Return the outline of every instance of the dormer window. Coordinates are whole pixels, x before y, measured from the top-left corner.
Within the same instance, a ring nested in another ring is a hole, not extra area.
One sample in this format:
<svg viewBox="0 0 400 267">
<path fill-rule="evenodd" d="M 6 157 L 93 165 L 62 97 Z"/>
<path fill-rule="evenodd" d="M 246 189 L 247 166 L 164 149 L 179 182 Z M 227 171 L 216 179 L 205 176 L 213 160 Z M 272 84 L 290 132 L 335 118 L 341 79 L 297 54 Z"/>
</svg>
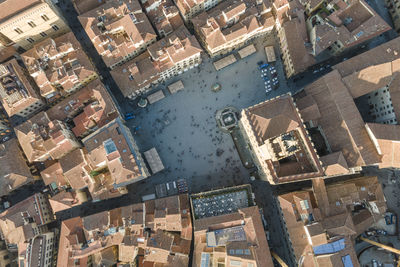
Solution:
<svg viewBox="0 0 400 267">
<path fill-rule="evenodd" d="M 28 21 L 28 25 L 32 27 L 32 28 L 36 27 L 36 24 L 32 21 Z"/>
<path fill-rule="evenodd" d="M 14 28 L 14 31 L 18 33 L 18 34 L 22 34 L 24 32 L 19 28 Z"/>
</svg>

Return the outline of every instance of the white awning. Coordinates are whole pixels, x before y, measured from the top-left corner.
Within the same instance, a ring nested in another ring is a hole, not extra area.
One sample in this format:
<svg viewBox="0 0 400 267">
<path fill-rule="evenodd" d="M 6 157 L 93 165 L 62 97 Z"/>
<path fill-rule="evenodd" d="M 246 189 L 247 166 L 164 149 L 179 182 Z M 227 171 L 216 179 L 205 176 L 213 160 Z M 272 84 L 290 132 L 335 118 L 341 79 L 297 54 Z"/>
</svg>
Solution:
<svg viewBox="0 0 400 267">
<path fill-rule="evenodd" d="M 265 48 L 265 52 L 267 57 L 267 61 L 270 62 L 275 62 L 276 60 L 276 58 L 274 48 L 273 46 L 266 46 Z"/>
<path fill-rule="evenodd" d="M 164 168 L 164 166 L 160 158 L 156 149 L 154 148 L 153 148 L 149 150 L 145 152 L 144 151 L 144 155 L 146 159 L 146 160 L 149 165 L 152 172 L 154 174 L 163 170 Z"/>
<path fill-rule="evenodd" d="M 238 53 L 242 59 L 243 58 L 244 58 L 256 52 L 256 50 L 255 46 L 251 44 L 251 45 L 245 47 L 239 50 Z"/>
<path fill-rule="evenodd" d="M 173 94 L 185 88 L 184 87 L 184 86 L 182 81 L 180 80 L 176 82 L 169 85 L 168 88 L 168 89 L 171 94 Z"/>
<path fill-rule="evenodd" d="M 234 55 L 232 54 L 219 60 L 213 63 L 216 70 L 219 70 L 232 64 L 236 62 L 236 59 Z"/>
<path fill-rule="evenodd" d="M 148 96 L 147 98 L 150 104 L 152 104 L 164 98 L 165 98 L 165 96 L 162 90 L 160 90 Z"/>
</svg>

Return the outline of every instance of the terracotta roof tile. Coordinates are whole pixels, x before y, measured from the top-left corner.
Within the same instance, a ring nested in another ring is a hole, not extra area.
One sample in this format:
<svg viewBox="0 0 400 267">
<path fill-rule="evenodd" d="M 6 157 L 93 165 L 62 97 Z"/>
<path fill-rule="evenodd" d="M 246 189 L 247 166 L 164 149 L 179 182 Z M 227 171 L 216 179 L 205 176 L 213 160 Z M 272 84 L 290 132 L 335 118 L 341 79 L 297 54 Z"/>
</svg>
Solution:
<svg viewBox="0 0 400 267">
<path fill-rule="evenodd" d="M 290 95 L 283 95 L 283 96 L 270 100 L 264 102 L 248 108 L 242 111 L 242 116 L 241 121 L 245 126 L 246 133 L 252 141 L 252 145 L 257 152 L 257 156 L 259 160 L 267 164 L 263 166 L 263 170 L 270 182 L 277 183 L 287 182 L 292 180 L 305 179 L 322 175 L 323 171 L 316 153 L 306 131 L 298 111 Z M 293 160 L 281 163 L 279 159 L 288 158 L 291 152 L 282 147 L 285 138 L 288 138 L 297 144 L 296 148 L 293 152 Z M 301 155 L 311 155 L 304 157 Z M 297 141 L 301 139 L 301 143 Z"/>
<path fill-rule="evenodd" d="M 256 9 L 257 1 L 251 0 L 242 1 L 228 0 L 220 3 L 220 4 L 206 12 L 204 12 L 195 17 L 191 20 L 197 33 L 199 34 L 206 44 L 208 51 L 212 54 L 217 52 L 226 48 L 230 42 L 234 42 L 244 35 L 249 35 L 270 30 L 274 27 L 274 22 L 273 18 L 266 6 L 258 6 L 261 10 Z"/>
<path fill-rule="evenodd" d="M 23 68 L 19 65 L 15 59 L 13 59 L 0 65 L 0 73 L 1 77 L 0 86 L 0 100 L 5 110 L 10 118 L 16 115 L 21 116 L 20 112 L 26 112 L 29 107 L 40 104 L 40 105 L 44 105 L 38 94 L 33 87 L 27 77 Z"/>
<path fill-rule="evenodd" d="M 182 232 L 178 231 L 168 231 L 164 225 L 152 224 L 155 222 L 143 220 L 153 217 L 146 215 L 147 211 L 152 212 L 154 208 L 154 200 L 143 203 L 139 203 L 95 214 L 81 218 L 75 218 L 62 222 L 60 238 L 60 248 L 58 258 L 64 262 L 58 262 L 58 266 L 68 266 L 76 259 L 85 260 L 90 256 L 94 256 L 98 262 L 104 262 L 104 260 L 112 261 L 116 260 L 110 250 L 118 245 L 118 261 L 132 261 L 136 256 L 135 251 L 140 250 L 145 256 L 139 261 L 154 265 L 163 263 L 165 267 L 187 266 L 190 249 L 191 235 L 186 239 L 183 233 L 189 228 L 191 228 L 191 223 L 181 226 Z M 177 212 L 182 218 L 183 222 L 190 218 L 190 209 L 188 209 L 188 199 L 187 195 L 171 196 L 165 199 L 158 200 L 157 209 L 163 209 L 170 210 L 174 213 Z M 148 206 L 148 210 L 143 208 Z M 185 203 L 181 206 L 179 203 Z M 153 225 L 150 229 L 149 225 Z M 87 244 L 86 240 L 90 240 Z"/>
<path fill-rule="evenodd" d="M 29 183 L 32 183 L 34 180 L 29 168 L 23 155 L 19 147 L 17 139 L 13 138 L 1 144 L 0 145 L 0 160 L 1 164 L 0 173 L 0 196 L 4 196 L 17 189 Z"/>
<path fill-rule="evenodd" d="M 318 106 L 321 117 L 313 121 L 316 125 L 320 125 L 323 129 L 332 151 L 342 151 L 343 154 L 349 167 L 361 166 L 379 162 L 379 158 L 374 147 L 370 141 L 364 126 L 364 122 L 345 84 L 341 81 L 341 77 L 336 69 L 313 83 L 305 87 L 305 91 L 307 95 L 312 95 Z"/>
<path fill-rule="evenodd" d="M 142 47 L 146 47 L 151 40 L 155 40 L 156 35 L 147 17 L 142 11 L 140 4 L 137 0 L 123 0 L 121 1 L 107 1 L 102 5 L 79 16 L 77 16 L 89 37 L 92 41 L 94 46 L 102 57 L 106 65 L 110 67 L 136 52 Z M 100 17 L 103 27 L 98 27 Z"/>
<path fill-rule="evenodd" d="M 227 260 L 231 257 L 241 257 L 254 264 L 257 266 L 273 266 L 272 259 L 268 247 L 268 243 L 264 234 L 260 234 L 264 231 L 259 210 L 257 206 L 252 206 L 254 207 L 243 208 L 234 213 L 218 216 L 200 219 L 196 219 L 194 223 L 195 227 L 195 239 L 193 261 L 196 266 L 200 265 L 202 253 L 208 253 L 218 255 L 218 256 Z M 241 227 L 239 231 L 243 231 L 244 239 L 242 239 L 231 241 L 227 241 L 226 245 L 226 249 L 223 247 L 215 247 L 211 249 L 207 247 L 206 234 L 218 230 L 224 229 L 228 232 L 231 227 Z M 236 250 L 237 249 L 248 250 L 249 254 L 235 255 L 230 254 L 232 249 Z"/>
<path fill-rule="evenodd" d="M 122 92 L 126 96 L 141 89 L 149 87 L 152 83 L 156 83 L 160 78 L 161 74 L 173 68 L 182 61 L 200 54 L 202 50 L 195 37 L 189 33 L 185 26 L 181 26 L 166 37 L 149 46 L 146 52 L 116 68 L 111 71 L 111 74 Z"/>
<path fill-rule="evenodd" d="M 80 44 L 72 32 L 70 32 L 55 38 L 49 38 L 37 44 L 31 49 L 21 55 L 23 61 L 29 72 L 39 87 L 42 96 L 46 97 L 50 93 L 56 91 L 55 87 L 61 88 L 59 94 L 66 95 L 74 88 L 78 86 L 91 76 L 96 76 L 94 68 L 86 55 L 82 50 Z"/>
<path fill-rule="evenodd" d="M 70 132 L 66 128 L 64 123 L 56 120 L 52 121 L 49 118 L 46 112 L 41 112 L 22 124 L 15 127 L 16 136 L 25 154 L 30 162 L 37 161 L 43 161 L 50 158 L 54 159 L 58 159 L 79 146 L 76 140 Z"/>
<path fill-rule="evenodd" d="M 0 214 L 0 230 L 7 243 L 14 244 L 24 243 L 36 235 L 34 229 L 38 226 L 44 225 L 52 221 L 48 218 L 53 214 L 48 215 L 43 213 L 50 210 L 48 202 L 44 196 L 40 193 L 38 193 L 16 204 Z"/>
<path fill-rule="evenodd" d="M 330 154 L 320 157 L 320 159 L 322 163 L 325 170 L 325 175 L 332 175 L 345 174 L 349 172 L 346 160 L 345 159 L 342 152 L 338 152 L 330 153 Z"/>
</svg>

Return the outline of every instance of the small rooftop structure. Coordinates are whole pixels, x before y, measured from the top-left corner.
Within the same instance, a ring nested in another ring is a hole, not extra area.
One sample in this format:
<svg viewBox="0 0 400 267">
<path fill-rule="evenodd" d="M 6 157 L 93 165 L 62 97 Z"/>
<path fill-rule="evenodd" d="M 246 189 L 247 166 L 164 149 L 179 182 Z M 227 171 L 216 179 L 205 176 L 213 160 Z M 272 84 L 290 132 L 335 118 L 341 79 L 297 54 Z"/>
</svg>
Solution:
<svg viewBox="0 0 400 267">
<path fill-rule="evenodd" d="M 106 2 L 106 0 L 72 0 L 72 5 L 73 3 L 74 7 L 79 15 L 85 13 L 98 7 Z"/>
<path fill-rule="evenodd" d="M 72 192 L 62 191 L 58 193 L 49 199 L 49 203 L 54 214 L 63 210 L 73 208 L 71 207 L 77 206 L 82 204 L 82 203 L 76 192 Z"/>
</svg>

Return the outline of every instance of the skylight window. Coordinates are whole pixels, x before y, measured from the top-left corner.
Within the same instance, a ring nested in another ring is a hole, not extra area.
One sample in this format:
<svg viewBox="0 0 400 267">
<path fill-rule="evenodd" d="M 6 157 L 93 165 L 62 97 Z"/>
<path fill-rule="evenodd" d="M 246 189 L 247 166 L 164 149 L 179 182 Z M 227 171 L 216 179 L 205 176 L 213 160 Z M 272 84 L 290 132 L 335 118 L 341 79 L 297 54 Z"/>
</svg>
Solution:
<svg viewBox="0 0 400 267">
<path fill-rule="evenodd" d="M 116 151 L 117 149 L 114 142 L 113 143 L 112 139 L 107 139 L 109 140 L 106 140 L 103 144 L 106 151 L 106 153 L 107 155 L 111 153 Z"/>
</svg>

